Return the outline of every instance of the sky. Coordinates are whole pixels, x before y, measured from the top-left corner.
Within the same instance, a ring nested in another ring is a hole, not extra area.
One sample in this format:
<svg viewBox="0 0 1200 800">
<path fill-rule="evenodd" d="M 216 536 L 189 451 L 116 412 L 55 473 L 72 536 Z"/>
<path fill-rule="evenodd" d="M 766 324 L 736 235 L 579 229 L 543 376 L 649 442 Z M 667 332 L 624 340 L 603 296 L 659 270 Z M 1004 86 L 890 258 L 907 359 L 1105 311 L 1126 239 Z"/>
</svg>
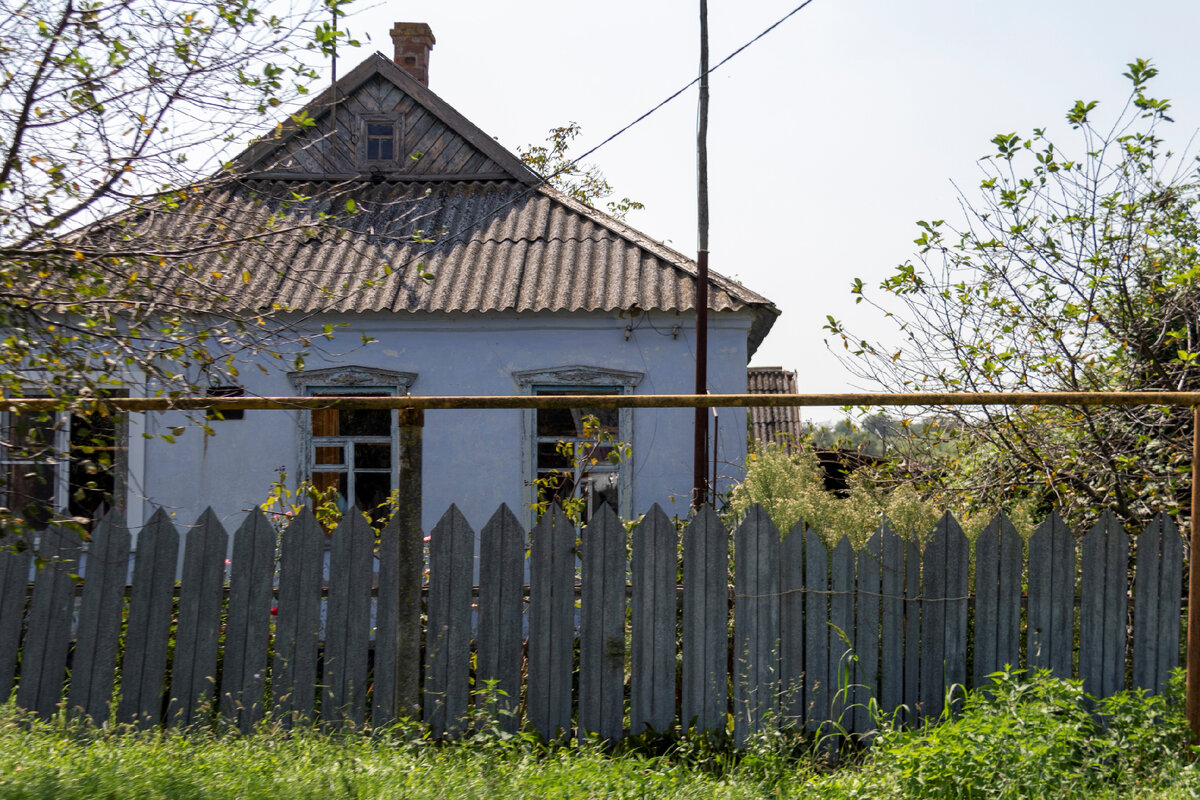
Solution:
<svg viewBox="0 0 1200 800">
<path fill-rule="evenodd" d="M 1164 138 L 1184 150 L 1200 126 L 1200 2 L 1186 0 L 1014 0 L 1001 4 L 963 0 L 815 0 L 711 76 L 709 166 L 711 267 L 771 299 L 783 312 L 751 363 L 797 370 L 801 393 L 877 389 L 856 380 L 825 344 L 824 319 L 830 314 L 874 338 L 886 338 L 891 328 L 875 310 L 854 303 L 848 289 L 856 276 L 872 287 L 913 254 L 917 219 L 960 219 L 958 185 L 969 199 L 980 178 L 977 160 L 989 152 L 993 135 L 1044 127 L 1065 144 L 1071 141 L 1064 114 L 1076 99 L 1101 100 L 1097 114 L 1117 113 L 1129 94 L 1124 65 L 1136 58 L 1151 58 L 1160 71 L 1149 93 L 1172 100 L 1175 121 Z M 431 56 L 430 88 L 509 149 L 544 141 L 548 129 L 574 121 L 583 126 L 576 153 L 592 148 L 689 82 L 699 70 L 698 0 L 524 0 L 441 0 L 429 3 L 356 1 L 343 24 L 364 46 L 340 51 L 342 71 L 374 51 L 393 52 L 388 30 L 395 21 L 428 22 L 437 40 Z M 646 204 L 627 221 L 648 234 L 693 257 L 696 249 L 696 155 L 697 90 L 693 88 L 591 156 L 618 192 Z M 709 0 L 711 63 L 716 63 L 794 9 L 802 0 Z"/>
</svg>

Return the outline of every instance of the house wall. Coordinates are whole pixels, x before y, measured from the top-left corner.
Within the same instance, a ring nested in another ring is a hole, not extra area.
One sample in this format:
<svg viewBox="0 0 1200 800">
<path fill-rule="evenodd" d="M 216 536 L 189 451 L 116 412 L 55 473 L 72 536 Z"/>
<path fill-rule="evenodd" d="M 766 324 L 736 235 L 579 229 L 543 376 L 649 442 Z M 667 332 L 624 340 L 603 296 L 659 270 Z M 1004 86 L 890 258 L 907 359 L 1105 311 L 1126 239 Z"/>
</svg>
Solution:
<svg viewBox="0 0 1200 800">
<path fill-rule="evenodd" d="M 524 393 L 514 378 L 515 372 L 578 365 L 645 373 L 635 394 L 691 393 L 694 385 L 694 315 L 654 312 L 633 317 L 600 312 L 587 314 L 568 313 L 437 315 L 358 314 L 330 340 L 316 339 L 305 369 L 353 364 L 418 374 L 410 392 L 415 395 L 511 395 Z M 132 428 L 156 437 L 180 427 L 185 430 L 171 444 L 158 438 L 143 439 L 131 452 L 129 523 L 136 528 L 158 504 L 173 512 L 178 522 L 189 526 L 208 504 L 229 525 L 238 525 L 245 511 L 263 502 L 281 470 L 290 486 L 295 486 L 299 460 L 300 412 L 249 410 L 243 420 L 211 421 L 214 436 L 204 436 L 197 423 L 176 412 L 146 414 Z M 436 410 L 425 413 L 423 525 L 427 531 L 454 502 L 477 531 L 503 502 L 528 523 L 522 441 L 528 434 L 521 410 Z M 642 513 L 657 501 L 669 515 L 686 515 L 692 478 L 693 409 L 637 409 L 633 410 L 633 513 Z M 746 339 L 751 320 L 747 312 L 710 314 L 709 389 L 716 394 L 746 391 Z M 743 470 L 747 435 L 744 409 L 721 409 L 717 450 L 722 489 Z M 287 375 L 290 361 L 261 356 L 240 362 L 240 376 L 248 395 L 287 396 L 296 392 Z M 304 327 L 318 332 L 327 319 L 308 319 Z"/>
</svg>

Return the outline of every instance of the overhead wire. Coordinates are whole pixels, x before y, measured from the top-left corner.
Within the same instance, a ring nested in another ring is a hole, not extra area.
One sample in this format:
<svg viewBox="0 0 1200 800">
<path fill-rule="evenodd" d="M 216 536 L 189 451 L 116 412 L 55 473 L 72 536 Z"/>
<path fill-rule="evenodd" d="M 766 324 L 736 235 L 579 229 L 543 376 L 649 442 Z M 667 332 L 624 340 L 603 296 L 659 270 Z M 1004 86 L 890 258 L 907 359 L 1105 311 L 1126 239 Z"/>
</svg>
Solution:
<svg viewBox="0 0 1200 800">
<path fill-rule="evenodd" d="M 602 141 L 547 176 L 539 176 L 538 182 L 475 219 L 463 225 L 451 235 L 444 236 L 438 241 L 393 269 L 403 269 L 437 251 L 442 245 L 452 243 L 471 230 L 552 182 L 555 178 L 576 167 L 603 147 L 615 140 L 677 98 L 700 81 L 703 76 L 712 74 L 815 1 L 805 0 L 797 6 L 729 54 L 703 74 L 699 75 Z"/>
</svg>

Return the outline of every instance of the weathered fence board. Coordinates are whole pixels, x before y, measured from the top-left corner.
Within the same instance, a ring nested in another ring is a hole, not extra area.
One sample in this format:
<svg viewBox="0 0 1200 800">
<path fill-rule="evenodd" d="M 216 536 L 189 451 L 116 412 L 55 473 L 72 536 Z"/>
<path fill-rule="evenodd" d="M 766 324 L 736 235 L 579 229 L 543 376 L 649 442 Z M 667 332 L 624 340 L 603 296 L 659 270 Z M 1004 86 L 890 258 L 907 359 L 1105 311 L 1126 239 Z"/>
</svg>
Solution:
<svg viewBox="0 0 1200 800">
<path fill-rule="evenodd" d="M 318 683 L 318 656 L 321 619 L 321 589 L 326 539 L 322 527 L 310 510 L 305 509 L 290 522 L 281 539 L 279 566 L 279 584 L 272 675 L 273 710 L 285 725 L 313 718 L 316 687 Z"/>
<path fill-rule="evenodd" d="M 626 535 L 624 526 L 608 504 L 603 504 L 582 533 L 581 610 L 579 641 L 579 733 L 581 738 L 594 734 L 605 740 L 614 741 L 621 739 L 624 722 L 625 623 L 626 584 L 627 580 Z"/>
<path fill-rule="evenodd" d="M 1021 587 L 1023 551 L 1023 542 L 1008 518 L 1001 513 L 996 516 L 979 536 L 976 542 L 974 653 L 973 686 L 983 686 L 987 681 L 987 676 L 1007 666 L 1015 668 L 1019 664 Z"/>
<path fill-rule="evenodd" d="M 1084 538 L 1082 548 L 1082 560 L 1079 650 L 1079 674 L 1086 692 L 1098 697 L 1113 694 L 1123 686 L 1126 645 L 1125 631 L 1127 610 L 1128 576 L 1128 534 L 1113 515 L 1107 510 Z"/>
<path fill-rule="evenodd" d="M 399 619 L 401 613 L 399 594 L 400 549 L 402 532 L 401 514 L 392 517 L 380 532 L 378 546 L 378 586 L 376 599 L 374 660 L 371 699 L 371 720 L 373 725 L 383 727 L 402 716 L 416 717 L 415 710 L 398 707 L 397 694 L 399 671 L 404 660 L 400 652 Z"/>
<path fill-rule="evenodd" d="M 674 526 L 659 506 L 655 503 L 633 532 L 631 628 L 630 715 L 632 733 L 636 735 L 648 730 L 663 731 L 671 725 L 675 717 L 676 601 L 677 544 Z"/>
<path fill-rule="evenodd" d="M 904 542 L 896 533 L 889 522 L 885 519 L 882 526 L 880 591 L 882 595 L 880 607 L 880 652 L 879 705 L 884 714 L 892 714 L 903 702 L 903 696 L 905 661 L 904 656 L 904 581 L 905 577 Z"/>
<path fill-rule="evenodd" d="M 1164 514 L 1159 514 L 1147 527 L 1138 539 L 1134 594 L 1133 686 L 1156 694 L 1165 690 L 1171 670 L 1179 665 L 1179 640 L 1181 623 L 1182 563 L 1182 540 L 1172 520 Z"/>
<path fill-rule="evenodd" d="M 911 540 L 905 543 L 905 611 L 904 634 L 905 639 L 904 660 L 904 684 L 903 695 L 906 712 L 902 721 L 910 724 L 916 722 L 919 713 L 920 695 L 922 610 L 921 595 L 921 551 L 917 542 Z"/>
<path fill-rule="evenodd" d="M 856 656 L 854 667 L 852 700 L 854 730 L 859 732 L 870 731 L 874 726 L 871 716 L 870 701 L 878 696 L 879 687 L 880 603 L 882 592 L 882 541 L 883 531 L 882 526 L 857 553 L 856 576 L 857 593 L 855 598 L 856 614 L 853 642 Z"/>
<path fill-rule="evenodd" d="M 682 670 L 682 718 L 684 726 L 694 723 L 698 730 L 725 730 L 728 702 L 728 667 L 727 662 L 729 609 L 728 586 L 729 545 L 728 534 L 711 506 L 706 505 L 698 511 L 684 535 Z"/>
<path fill-rule="evenodd" d="M 466 714 L 469 693 L 468 680 L 470 661 L 472 570 L 474 547 L 474 532 L 455 504 L 451 506 L 431 531 L 428 624 L 425 658 L 424 718 L 436 737 L 461 731 Z"/>
<path fill-rule="evenodd" d="M 831 554 L 831 568 L 829 622 L 829 659 L 828 694 L 830 719 L 844 730 L 851 731 L 853 727 L 853 714 L 847 715 L 846 711 L 850 704 L 850 694 L 854 675 L 852 659 L 853 654 L 855 585 L 856 577 L 855 551 L 847 538 L 841 537 Z"/>
<path fill-rule="evenodd" d="M 330 722 L 346 721 L 360 727 L 365 719 L 367 689 L 371 594 L 373 572 L 374 534 L 357 508 L 352 507 L 339 523 L 332 536 L 330 556 L 330 581 L 326 622 L 323 683 L 325 687 L 322 698 L 321 717 Z"/>
<path fill-rule="evenodd" d="M 816 729 L 818 722 L 831 719 L 832 694 L 830 690 L 832 672 L 830 663 L 829 592 L 829 554 L 819 534 L 810 527 L 805 530 L 804 561 L 805 578 L 804 609 L 805 641 L 805 707 L 810 729 Z"/>
<path fill-rule="evenodd" d="M 244 733 L 249 733 L 262 718 L 266 683 L 265 678 L 269 654 L 270 620 L 273 597 L 272 585 L 275 568 L 276 537 L 273 529 L 260 509 L 248 514 L 234 537 L 221 683 L 220 711 L 223 717 L 234 724 Z"/>
<path fill-rule="evenodd" d="M 780 535 L 761 506 L 750 507 L 734 534 L 735 574 L 733 709 L 735 741 L 740 745 L 753 733 L 759 731 L 777 712 L 779 705 L 779 579 Z"/>
<path fill-rule="evenodd" d="M 790 531 L 783 536 L 780 555 L 780 643 L 779 662 L 781 693 L 781 720 L 788 726 L 803 725 L 805 721 L 804 650 L 806 632 L 804 623 L 805 581 L 803 551 L 805 528 L 804 522 L 797 522 Z"/>
<path fill-rule="evenodd" d="M 128 620 L 121 671 L 121 690 L 117 720 L 146 729 L 159 725 L 162 712 L 162 697 L 165 684 L 168 646 L 174 602 L 175 573 L 177 568 L 179 535 L 165 511 L 159 508 L 140 532 L 133 571 Z"/>
<path fill-rule="evenodd" d="M 6 702 L 12 693 L 16 668 L 20 651 L 21 631 L 25 616 L 28 583 L 32 559 L 32 548 L 27 538 L 10 534 L 0 539 L 0 702 Z"/>
<path fill-rule="evenodd" d="M 169 724 L 186 726 L 198 721 L 203 710 L 211 711 L 217 677 L 218 648 L 225 581 L 225 556 L 228 544 L 228 534 L 209 507 L 184 537 L 184 572 L 180 590 L 179 609 L 168 716 Z"/>
<path fill-rule="evenodd" d="M 921 647 L 921 714 L 935 718 L 944 708 L 946 690 L 951 686 L 966 686 L 966 657 L 969 564 L 968 543 L 957 522 L 948 512 L 939 520 L 932 538 L 925 548 L 923 559 L 923 585 Z"/>
<path fill-rule="evenodd" d="M 517 729 L 519 721 L 517 714 L 521 696 L 522 628 L 522 610 L 526 537 L 521 525 L 507 505 L 501 505 L 481 531 L 479 605 L 477 639 L 476 691 L 486 688 L 494 680 L 492 697 L 488 698 L 502 728 L 511 732 Z"/>
<path fill-rule="evenodd" d="M 118 645 L 125 606 L 124 593 L 131 540 L 130 533 L 110 511 L 98 524 L 92 534 L 86 557 L 86 577 L 79 609 L 79 618 L 72 664 L 67 708 L 87 715 L 99 724 L 108 720 L 118 654 Z"/>
<path fill-rule="evenodd" d="M 527 705 L 530 724 L 544 737 L 553 738 L 572 728 L 572 683 L 574 610 L 575 528 L 556 505 L 545 513 L 531 533 L 529 659 L 527 690 Z"/>
<path fill-rule="evenodd" d="M 67 656 L 70 644 L 72 619 L 75 606 L 75 587 L 73 575 L 78 571 L 81 543 L 77 534 L 65 528 L 52 527 L 43 532 L 39 556 L 43 561 L 36 578 L 29 610 L 28 628 L 23 648 L 21 679 L 17 693 L 17 704 L 45 719 L 55 714 L 61 701 Z"/>
<path fill-rule="evenodd" d="M 1075 542 L 1055 509 L 1037 528 L 1029 542 L 1027 637 L 1027 658 L 1030 667 L 1047 669 L 1060 678 L 1071 678 L 1072 672 L 1074 633 Z"/>
</svg>

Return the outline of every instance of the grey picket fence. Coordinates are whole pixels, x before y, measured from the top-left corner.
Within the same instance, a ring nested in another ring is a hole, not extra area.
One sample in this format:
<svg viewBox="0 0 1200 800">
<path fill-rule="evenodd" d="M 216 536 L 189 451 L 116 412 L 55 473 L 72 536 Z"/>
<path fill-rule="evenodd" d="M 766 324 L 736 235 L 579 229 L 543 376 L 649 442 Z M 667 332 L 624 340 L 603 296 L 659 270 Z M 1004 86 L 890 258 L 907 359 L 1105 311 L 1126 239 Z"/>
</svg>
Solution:
<svg viewBox="0 0 1200 800">
<path fill-rule="evenodd" d="M 1160 516 L 1140 534 L 1131 565 L 1130 539 L 1108 513 L 1078 542 L 1054 514 L 1025 543 L 1002 514 L 970 545 L 953 517 L 944 515 L 923 548 L 896 535 L 887 522 L 857 551 L 845 537 L 834 546 L 802 523 L 781 537 L 761 507 L 752 507 L 731 535 L 710 508 L 702 509 L 681 532 L 657 505 L 630 531 L 606 506 L 581 533 L 555 508 L 528 533 L 503 505 L 477 535 L 455 506 L 430 531 L 423 648 L 406 656 L 396 641 L 402 591 L 387 527 L 378 538 L 358 514 L 348 515 L 330 535 L 305 511 L 279 535 L 262 513 L 250 513 L 232 537 L 209 511 L 184 536 L 182 581 L 174 581 L 182 537 L 166 514 L 158 511 L 140 533 L 130 571 L 130 533 L 112 518 L 101 519 L 86 545 L 67 529 L 47 529 L 33 548 L 0 548 L 0 695 L 43 717 L 66 712 L 146 727 L 220 721 L 247 731 L 268 717 L 289 724 L 388 724 L 395 719 L 404 658 L 421 660 L 421 702 L 410 710 L 439 736 L 460 734 L 480 713 L 497 714 L 502 727 L 528 726 L 548 737 L 570 732 L 607 738 L 683 726 L 732 731 L 738 741 L 774 724 L 861 734 L 873 728 L 872 708 L 913 721 L 942 713 L 952 686 L 977 686 L 1006 665 L 1047 668 L 1101 697 L 1129 686 L 1160 692 L 1181 655 L 1182 541 L 1171 518 Z"/>
</svg>

